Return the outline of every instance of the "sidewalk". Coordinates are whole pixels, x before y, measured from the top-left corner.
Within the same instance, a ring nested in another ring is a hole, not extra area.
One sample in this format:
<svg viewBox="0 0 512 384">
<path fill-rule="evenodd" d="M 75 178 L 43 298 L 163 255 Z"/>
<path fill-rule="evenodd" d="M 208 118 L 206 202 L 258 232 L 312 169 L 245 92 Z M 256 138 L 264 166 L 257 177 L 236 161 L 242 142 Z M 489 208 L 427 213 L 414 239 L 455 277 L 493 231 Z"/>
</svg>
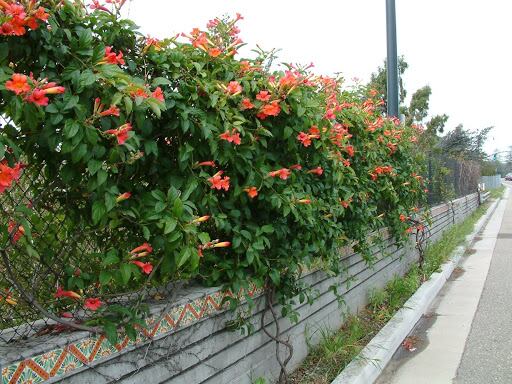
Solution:
<svg viewBox="0 0 512 384">
<path fill-rule="evenodd" d="M 419 322 L 409 339 L 415 350 L 411 351 L 401 348 L 397 351 L 377 382 L 379 384 L 437 384 L 452 383 L 465 384 L 512 383 L 512 201 L 507 200 L 511 190 L 507 189 L 502 200 L 486 226 L 438 296 L 429 311 Z"/>
</svg>

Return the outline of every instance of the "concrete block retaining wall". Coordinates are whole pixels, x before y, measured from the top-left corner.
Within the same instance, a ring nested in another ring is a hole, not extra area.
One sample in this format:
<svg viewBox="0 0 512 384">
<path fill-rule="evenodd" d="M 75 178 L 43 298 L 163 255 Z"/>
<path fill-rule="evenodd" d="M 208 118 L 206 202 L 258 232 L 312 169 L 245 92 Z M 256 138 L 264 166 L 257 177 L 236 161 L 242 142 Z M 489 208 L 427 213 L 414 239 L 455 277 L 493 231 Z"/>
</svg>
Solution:
<svg viewBox="0 0 512 384">
<path fill-rule="evenodd" d="M 221 304 L 226 293 L 214 288 L 187 287 L 181 293 L 171 308 L 161 304 L 152 308 L 153 316 L 149 319 L 150 327 L 133 342 L 126 339 L 113 347 L 103 336 L 79 332 L 54 336 L 44 336 L 6 345 L 0 345 L 0 367 L 2 371 L 2 384 L 28 382 L 95 383 L 158 383 L 189 384 L 252 383 L 257 377 L 264 377 L 269 381 L 275 379 L 280 369 L 275 358 L 275 344 L 261 330 L 260 321 L 263 302 L 258 291 L 248 292 L 257 302 L 249 321 L 254 325 L 254 333 L 247 335 L 226 329 L 226 323 L 236 317 Z M 354 313 L 365 306 L 370 289 L 383 288 L 394 275 L 405 273 L 418 257 L 412 241 L 399 250 L 391 241 L 375 250 L 377 261 L 369 267 L 358 254 L 344 254 L 340 260 L 347 273 L 334 279 L 319 271 L 312 271 L 302 278 L 317 291 L 318 299 L 312 304 L 297 305 L 296 309 L 300 316 L 298 323 L 291 323 L 285 318 L 279 320 L 281 330 L 294 346 L 294 355 L 288 366 L 290 370 L 298 366 L 308 353 L 308 345 L 314 345 L 320 340 L 321 330 L 335 330 L 342 326 L 345 313 Z M 437 241 L 444 231 L 455 223 L 459 223 L 479 206 L 479 195 L 473 194 L 431 209 L 430 241 Z M 337 284 L 344 298 L 344 303 L 341 307 L 330 287 Z"/>
</svg>

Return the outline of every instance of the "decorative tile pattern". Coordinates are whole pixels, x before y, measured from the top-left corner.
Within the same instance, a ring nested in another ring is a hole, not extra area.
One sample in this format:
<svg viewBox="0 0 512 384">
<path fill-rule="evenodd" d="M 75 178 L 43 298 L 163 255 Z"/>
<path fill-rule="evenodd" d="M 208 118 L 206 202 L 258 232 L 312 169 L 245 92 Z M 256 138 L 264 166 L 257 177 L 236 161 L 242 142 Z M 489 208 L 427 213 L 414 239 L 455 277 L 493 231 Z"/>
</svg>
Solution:
<svg viewBox="0 0 512 384">
<path fill-rule="evenodd" d="M 56 349 L 12 364 L 3 368 L 1 384 L 31 384 L 42 383 L 49 379 L 67 374 L 88 365 L 95 365 L 100 361 L 119 353 L 128 348 L 146 341 L 151 338 L 160 337 L 174 330 L 194 323 L 215 313 L 227 309 L 227 303 L 221 304 L 227 296 L 234 296 L 231 292 L 217 291 L 172 308 L 158 321 L 161 315 L 154 315 L 147 319 L 148 329 L 140 328 L 136 341 L 132 342 L 126 337 L 114 346 L 102 335 L 91 336 L 72 343 L 63 348 Z M 255 297 L 262 293 L 259 289 L 254 288 L 247 292 L 250 297 Z M 238 298 L 244 298 L 244 291 L 239 291 Z"/>
</svg>

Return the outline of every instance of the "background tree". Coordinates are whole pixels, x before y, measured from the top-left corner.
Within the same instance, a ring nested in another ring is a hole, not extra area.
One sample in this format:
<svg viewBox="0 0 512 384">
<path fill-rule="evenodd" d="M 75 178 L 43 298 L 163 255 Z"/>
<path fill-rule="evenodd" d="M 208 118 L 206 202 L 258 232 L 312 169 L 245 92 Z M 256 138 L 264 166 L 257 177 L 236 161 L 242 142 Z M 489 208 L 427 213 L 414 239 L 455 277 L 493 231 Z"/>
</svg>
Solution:
<svg viewBox="0 0 512 384">
<path fill-rule="evenodd" d="M 369 89 L 374 89 L 378 91 L 378 93 L 383 99 L 385 103 L 382 107 L 385 112 L 387 104 L 387 62 L 385 59 L 382 67 L 378 67 L 377 71 L 371 74 L 370 82 L 368 85 Z M 400 90 L 399 94 L 400 104 L 403 104 L 407 95 L 407 92 L 404 86 L 402 76 L 405 72 L 408 67 L 408 64 L 403 56 L 399 56 L 398 64 L 399 86 Z"/>
<path fill-rule="evenodd" d="M 426 85 L 416 90 L 412 95 L 408 104 L 406 102 L 407 91 L 404 86 L 403 75 L 409 66 L 404 57 L 400 56 L 399 61 L 400 110 L 406 125 L 415 125 L 423 132 L 420 136 L 418 142 L 418 150 L 423 153 L 426 163 L 429 194 L 429 201 L 433 203 L 453 198 L 458 194 L 468 193 L 477 187 L 481 167 L 485 167 L 485 172 L 494 174 L 499 167 L 494 164 L 489 164 L 483 146 L 492 127 L 471 131 L 466 129 L 460 124 L 443 136 L 449 117 L 446 113 L 430 116 L 429 106 L 432 90 L 430 86 Z M 387 90 L 387 66 L 385 60 L 384 65 L 378 68 L 376 72 L 372 73 L 367 89 L 376 89 L 384 101 L 383 108 L 385 113 Z M 510 168 L 512 171 L 512 154 L 511 152 Z"/>
</svg>

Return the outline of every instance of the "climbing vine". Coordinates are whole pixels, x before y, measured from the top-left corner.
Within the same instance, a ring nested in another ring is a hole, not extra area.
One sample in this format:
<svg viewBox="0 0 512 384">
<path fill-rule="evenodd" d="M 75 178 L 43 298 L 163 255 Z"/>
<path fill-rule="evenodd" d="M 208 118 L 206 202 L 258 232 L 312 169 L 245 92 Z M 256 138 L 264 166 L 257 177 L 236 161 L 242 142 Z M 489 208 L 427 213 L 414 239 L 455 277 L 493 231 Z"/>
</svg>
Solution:
<svg viewBox="0 0 512 384">
<path fill-rule="evenodd" d="M 412 229 L 407 218 L 414 217 L 425 196 L 415 144 L 420 131 L 380 114 L 382 101 L 373 89 L 345 89 L 342 78 L 316 75 L 310 66 L 285 65 L 272 70 L 273 53 L 258 51 L 252 59 L 239 57 L 241 16 L 213 19 L 202 29 L 161 40 L 142 35 L 134 23 L 119 16 L 124 1 L 91 2 L 60 0 L 22 1 L 0 0 L 0 111 L 6 121 L 0 129 L 0 193 L 8 193 L 23 173 L 42 169 L 55 186 L 56 201 L 33 200 L 23 212 L 30 217 L 40 204 L 65 206 L 65 226 L 80 226 L 101 249 L 78 255 L 66 265 L 58 265 L 66 273 L 49 291 L 47 298 L 55 309 L 83 308 L 85 324 L 101 326 L 113 340 L 121 323 L 130 337 L 136 337 L 132 327 L 143 324 L 144 311 L 130 302 L 114 303 L 109 299 L 117 293 L 160 286 L 177 279 L 195 279 L 206 285 L 223 285 L 235 292 L 255 286 L 266 290 L 267 311 L 275 317 L 274 302 L 283 305 L 283 314 L 294 317 L 292 297 L 307 300 L 298 278 L 302 271 L 319 263 L 334 273 L 339 273 L 339 248 L 350 245 L 372 263 L 368 234 L 387 226 L 396 240 L 404 241 Z M 30 263 L 29 255 L 44 254 L 45 260 L 58 260 L 59 242 L 46 249 L 33 249 L 34 241 L 42 232 L 36 221 L 20 220 L 17 212 L 4 208 L 9 220 L 0 232 L 19 254 L 19 262 Z"/>
</svg>

